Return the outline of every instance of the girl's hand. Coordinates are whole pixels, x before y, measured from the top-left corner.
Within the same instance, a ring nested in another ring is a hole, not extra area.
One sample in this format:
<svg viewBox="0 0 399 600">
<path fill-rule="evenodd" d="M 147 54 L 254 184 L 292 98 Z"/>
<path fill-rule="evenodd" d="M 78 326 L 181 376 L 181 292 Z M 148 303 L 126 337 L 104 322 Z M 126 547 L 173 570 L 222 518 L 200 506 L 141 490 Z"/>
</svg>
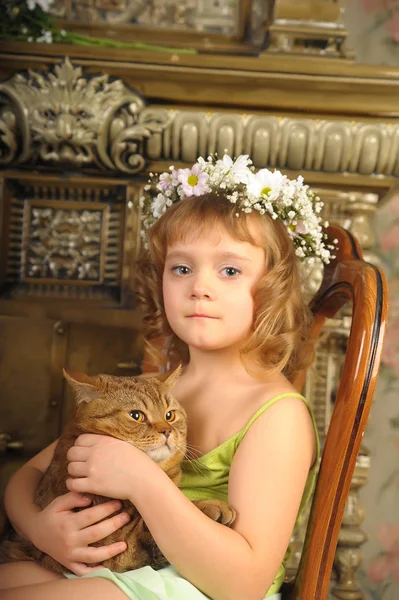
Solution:
<svg viewBox="0 0 399 600">
<path fill-rule="evenodd" d="M 129 521 L 128 513 L 121 513 L 109 518 L 112 514 L 121 509 L 121 502 L 114 500 L 96 506 L 90 507 L 90 499 L 80 494 L 70 492 L 53 500 L 47 507 L 38 513 L 32 526 L 32 541 L 38 549 L 52 557 L 77 575 L 83 575 L 101 567 L 89 567 L 85 563 L 99 563 L 124 551 L 127 547 L 124 542 L 116 543 L 105 546 L 93 547 L 88 545 L 101 540 L 118 529 Z M 89 507 L 78 512 L 73 512 L 73 508 Z"/>
<path fill-rule="evenodd" d="M 77 439 L 74 446 L 69 449 L 67 456 L 69 461 L 68 472 L 73 478 L 66 481 L 69 491 L 97 494 L 113 498 L 124 500 L 128 499 L 132 501 L 133 490 L 137 492 L 142 483 L 143 477 L 149 474 L 154 468 L 155 464 L 145 453 L 126 442 L 107 436 L 92 434 L 82 434 Z"/>
</svg>

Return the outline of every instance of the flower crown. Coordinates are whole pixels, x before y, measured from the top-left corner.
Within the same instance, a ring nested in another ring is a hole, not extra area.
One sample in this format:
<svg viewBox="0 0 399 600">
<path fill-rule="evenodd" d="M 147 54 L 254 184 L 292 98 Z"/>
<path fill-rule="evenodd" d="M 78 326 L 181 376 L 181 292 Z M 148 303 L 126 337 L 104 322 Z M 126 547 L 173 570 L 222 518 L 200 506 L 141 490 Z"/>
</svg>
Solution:
<svg viewBox="0 0 399 600">
<path fill-rule="evenodd" d="M 149 185 L 144 186 L 144 195 L 140 199 L 143 226 L 142 237 L 146 238 L 146 232 L 161 215 L 173 204 L 193 195 L 197 196 L 212 192 L 216 195 L 222 195 L 237 207 L 236 217 L 239 217 L 239 211 L 249 213 L 255 210 L 262 214 L 269 214 L 272 219 L 278 219 L 283 222 L 295 246 L 296 255 L 301 259 L 306 259 L 312 264 L 317 257 L 327 265 L 334 256 L 330 253 L 336 245 L 325 243 L 326 235 L 322 230 L 320 213 L 323 205 L 319 198 L 303 183 L 303 178 L 291 179 L 276 170 L 261 169 L 257 173 L 253 172 L 252 162 L 247 155 L 240 155 L 234 161 L 228 154 L 224 154 L 223 158 L 218 160 L 216 156 L 209 156 L 206 161 L 200 157 L 191 169 L 176 169 L 172 166 L 165 172 L 158 176 L 150 172 Z M 322 225 L 329 226 L 326 220 Z"/>
</svg>

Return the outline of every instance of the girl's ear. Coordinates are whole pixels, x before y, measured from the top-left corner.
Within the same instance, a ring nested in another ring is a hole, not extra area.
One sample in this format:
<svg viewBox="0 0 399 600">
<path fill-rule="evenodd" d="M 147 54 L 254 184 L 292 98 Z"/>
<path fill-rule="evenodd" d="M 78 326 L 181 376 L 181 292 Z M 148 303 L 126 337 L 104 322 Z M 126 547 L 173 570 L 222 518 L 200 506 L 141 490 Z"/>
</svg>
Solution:
<svg viewBox="0 0 399 600">
<path fill-rule="evenodd" d="M 179 377 L 181 373 L 182 365 L 181 367 L 181 363 L 169 376 L 163 383 L 164 386 L 166 386 L 168 392 L 170 392 L 174 386 Z"/>
<path fill-rule="evenodd" d="M 84 402 L 89 402 L 97 398 L 101 395 L 101 391 L 98 386 L 99 384 L 98 378 L 87 375 L 83 373 L 73 371 L 67 372 L 64 367 L 63 372 L 64 376 L 76 393 L 76 400 L 78 405 Z"/>
</svg>

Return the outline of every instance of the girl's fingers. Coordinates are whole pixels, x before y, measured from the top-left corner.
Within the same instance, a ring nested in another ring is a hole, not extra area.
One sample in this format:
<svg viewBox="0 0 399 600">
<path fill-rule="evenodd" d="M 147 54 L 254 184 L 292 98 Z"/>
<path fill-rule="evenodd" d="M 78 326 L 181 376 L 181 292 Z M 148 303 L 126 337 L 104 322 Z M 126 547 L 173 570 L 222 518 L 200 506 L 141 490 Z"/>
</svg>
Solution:
<svg viewBox="0 0 399 600">
<path fill-rule="evenodd" d="M 86 546 L 103 540 L 108 536 L 116 531 L 129 522 L 130 517 L 127 513 L 123 512 L 114 516 L 81 531 L 79 535 L 79 544 Z"/>
<path fill-rule="evenodd" d="M 94 434 L 84 433 L 79 436 L 75 441 L 75 447 L 90 447 L 100 443 L 105 436 Z"/>
<path fill-rule="evenodd" d="M 83 477 L 87 476 L 87 463 L 85 462 L 70 462 L 68 465 L 67 469 L 69 474 L 73 477 Z"/>
<path fill-rule="evenodd" d="M 74 508 L 87 506 L 87 507 L 91 504 L 91 499 L 79 493 L 78 493 L 72 491 L 70 492 L 58 497 L 53 501 L 56 506 L 58 511 L 69 511 Z"/>
<path fill-rule="evenodd" d="M 98 570 L 102 568 L 102 566 L 93 567 L 89 567 L 83 563 L 73 562 L 68 565 L 68 567 L 75 575 L 82 576 L 87 574 L 93 571 Z"/>
<path fill-rule="evenodd" d="M 122 503 L 118 500 L 114 500 L 93 506 L 74 514 L 73 517 L 78 529 L 83 529 L 99 522 L 121 509 Z"/>
<path fill-rule="evenodd" d="M 106 560 L 112 557 L 117 555 L 126 550 L 127 546 L 126 542 L 118 542 L 106 546 L 94 547 L 90 547 L 82 548 L 76 551 L 74 558 L 76 558 L 79 562 L 91 564 L 96 563 L 101 563 Z"/>
<path fill-rule="evenodd" d="M 71 446 L 67 453 L 67 460 L 70 461 L 86 461 L 89 455 L 90 450 L 86 447 L 78 446 Z"/>
<path fill-rule="evenodd" d="M 66 480 L 66 487 L 72 492 L 79 492 L 84 494 L 84 493 L 88 492 L 87 487 L 87 478 L 78 478 L 72 479 L 70 478 Z M 92 489 L 91 493 L 95 493 L 94 489 L 93 491 Z"/>
</svg>

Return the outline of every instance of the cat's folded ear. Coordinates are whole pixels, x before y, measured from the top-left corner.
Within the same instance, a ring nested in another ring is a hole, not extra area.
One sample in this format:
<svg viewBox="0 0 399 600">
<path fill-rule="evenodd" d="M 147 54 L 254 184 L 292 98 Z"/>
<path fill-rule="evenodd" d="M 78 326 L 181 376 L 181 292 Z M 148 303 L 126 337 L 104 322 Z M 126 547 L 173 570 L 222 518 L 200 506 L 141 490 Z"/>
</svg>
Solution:
<svg viewBox="0 0 399 600">
<path fill-rule="evenodd" d="M 164 387 L 165 385 L 167 389 L 167 391 L 171 391 L 179 377 L 180 377 L 182 367 L 181 364 L 168 376 L 168 377 L 163 383 Z"/>
<path fill-rule="evenodd" d="M 99 388 L 99 383 L 98 378 L 83 373 L 72 371 L 67 372 L 64 367 L 63 372 L 64 376 L 76 393 L 77 404 L 84 402 L 89 402 L 97 398 L 101 395 L 101 391 Z"/>
</svg>

